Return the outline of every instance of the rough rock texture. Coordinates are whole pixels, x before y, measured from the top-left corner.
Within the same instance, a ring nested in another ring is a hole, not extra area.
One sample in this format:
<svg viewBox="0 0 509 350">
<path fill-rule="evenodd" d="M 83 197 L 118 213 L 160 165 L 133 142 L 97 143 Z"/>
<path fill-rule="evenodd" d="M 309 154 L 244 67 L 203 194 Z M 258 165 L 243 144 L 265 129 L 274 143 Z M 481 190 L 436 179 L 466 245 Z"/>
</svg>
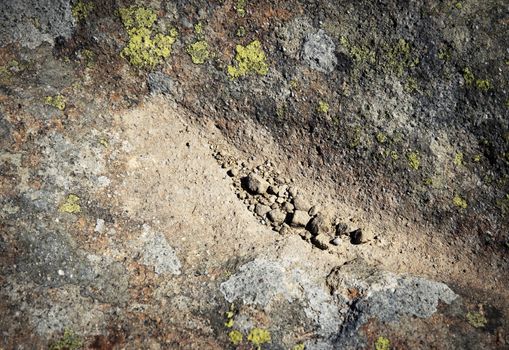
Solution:
<svg viewBox="0 0 509 350">
<path fill-rule="evenodd" d="M 335 45 L 333 41 L 322 29 L 317 32 L 308 34 L 305 39 L 302 50 L 302 57 L 305 63 L 314 69 L 324 73 L 329 73 L 333 71 L 337 63 L 337 59 L 335 53 Z"/>
<path fill-rule="evenodd" d="M 71 5 L 69 1 L 65 0 L 41 0 L 39 1 L 9 0 L 0 2 L 0 45 L 4 45 L 12 43 L 18 43 L 26 47 L 35 48 L 44 42 L 54 43 L 56 37 L 70 38 L 74 27 L 75 21 L 71 14 Z"/>
<path fill-rule="evenodd" d="M 0 315 L 0 349 L 53 348 L 71 338 L 91 349 L 370 349 L 386 344 L 392 349 L 503 349 L 509 345 L 508 241 L 509 186 L 508 39 L 506 1 L 357 1 L 94 1 L 5 0 L 0 2 Z M 126 59 L 125 47 L 141 61 L 138 67 Z M 133 13 L 135 22 L 118 16 Z M 319 223 L 320 212 L 331 216 Z M 176 38 L 171 48 L 165 38 Z"/>
</svg>

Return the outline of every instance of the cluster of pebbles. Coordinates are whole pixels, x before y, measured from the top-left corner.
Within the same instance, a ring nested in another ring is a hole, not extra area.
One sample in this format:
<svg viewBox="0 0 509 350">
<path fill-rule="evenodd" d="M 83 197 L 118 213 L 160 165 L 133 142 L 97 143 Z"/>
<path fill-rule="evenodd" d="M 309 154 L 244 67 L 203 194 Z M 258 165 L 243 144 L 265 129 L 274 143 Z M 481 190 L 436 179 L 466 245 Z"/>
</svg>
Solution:
<svg viewBox="0 0 509 350">
<path fill-rule="evenodd" d="M 360 244 L 366 242 L 367 238 L 360 229 L 350 230 L 347 224 L 341 222 L 332 214 L 316 205 L 312 205 L 304 196 L 300 194 L 298 188 L 294 186 L 294 180 L 282 178 L 279 173 L 269 161 L 252 168 L 248 167 L 246 163 L 224 154 L 220 151 L 214 151 L 214 157 L 232 179 L 236 195 L 259 220 L 262 224 L 271 226 L 273 230 L 283 235 L 298 234 L 304 239 L 312 243 L 319 248 L 325 250 L 331 245 L 340 245 L 343 240 L 347 239 L 353 244 Z"/>
</svg>

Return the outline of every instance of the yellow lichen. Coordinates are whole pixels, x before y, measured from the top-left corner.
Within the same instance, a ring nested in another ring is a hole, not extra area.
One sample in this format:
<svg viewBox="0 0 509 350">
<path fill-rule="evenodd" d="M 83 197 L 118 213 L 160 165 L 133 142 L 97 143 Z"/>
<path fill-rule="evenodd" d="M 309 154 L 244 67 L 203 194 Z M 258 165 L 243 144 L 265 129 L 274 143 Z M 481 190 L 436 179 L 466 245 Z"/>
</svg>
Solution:
<svg viewBox="0 0 509 350">
<path fill-rule="evenodd" d="M 293 347 L 292 350 L 305 350 L 305 345 L 301 343 L 302 344 L 298 344 Z"/>
<path fill-rule="evenodd" d="M 268 72 L 268 65 L 266 61 L 266 56 L 261 46 L 260 41 L 255 40 L 245 46 L 239 45 L 236 46 L 236 57 L 235 55 L 236 66 L 228 65 L 227 71 L 231 79 L 238 78 L 250 73 L 255 73 L 261 75 L 266 75 Z"/>
<path fill-rule="evenodd" d="M 72 8 L 72 12 L 71 10 L 72 15 L 76 20 L 81 21 L 85 20 L 88 16 L 90 12 L 94 9 L 94 4 L 91 2 L 83 2 L 82 0 L 78 0 Z"/>
<path fill-rule="evenodd" d="M 491 89 L 492 86 L 490 81 L 487 79 L 477 79 L 476 82 L 476 86 L 479 90 L 483 91 L 487 91 Z"/>
<path fill-rule="evenodd" d="M 464 209 L 466 209 L 468 206 L 467 202 L 465 199 L 458 195 L 455 195 L 453 199 L 453 204 L 459 208 Z"/>
<path fill-rule="evenodd" d="M 485 92 L 491 89 L 492 87 L 490 80 L 486 79 L 476 79 L 476 78 L 472 71 L 469 67 L 465 67 L 463 70 L 463 76 L 465 83 L 468 86 L 472 86 L 475 82 L 475 87 L 480 90 L 484 92 Z"/>
<path fill-rule="evenodd" d="M 469 86 L 474 82 L 475 78 L 470 68 L 469 67 L 465 67 L 463 70 L 463 77 L 466 85 Z"/>
<path fill-rule="evenodd" d="M 54 107 L 62 111 L 64 110 L 66 106 L 66 102 L 64 97 L 61 95 L 57 95 L 53 96 L 47 96 L 44 101 L 45 103 L 46 104 Z"/>
<path fill-rule="evenodd" d="M 127 58 L 131 64 L 140 68 L 153 68 L 164 60 L 170 56 L 173 44 L 175 43 L 178 33 L 176 29 L 171 29 L 169 35 L 158 33 L 154 34 L 152 28 L 158 17 L 153 10 L 134 6 L 125 8 L 119 9 L 119 14 L 129 36 L 129 41 L 126 47 L 121 51 L 121 56 Z"/>
<path fill-rule="evenodd" d="M 203 26 L 202 22 L 199 22 L 194 25 L 194 30 L 197 35 L 201 35 L 203 32 Z"/>
<path fill-rule="evenodd" d="M 228 319 L 225 323 L 225 327 L 230 328 L 232 328 L 234 324 L 234 320 L 235 319 L 232 318 Z"/>
<path fill-rule="evenodd" d="M 399 76 L 402 76 L 406 69 L 413 68 L 419 64 L 419 58 L 412 54 L 412 48 L 411 44 L 401 37 L 396 44 L 391 47 L 386 47 L 384 51 L 385 51 L 387 56 L 386 61 L 389 68 L 393 71 Z"/>
<path fill-rule="evenodd" d="M 457 152 L 454 157 L 454 161 L 453 161 L 456 166 L 460 166 L 464 164 L 463 163 L 464 156 L 462 152 Z"/>
<path fill-rule="evenodd" d="M 382 144 L 386 142 L 387 140 L 387 136 L 382 132 L 378 132 L 376 135 L 376 140 L 380 143 Z"/>
<path fill-rule="evenodd" d="M 246 13 L 246 0 L 237 0 L 236 4 L 234 7 L 237 13 L 240 17 L 244 17 Z"/>
<path fill-rule="evenodd" d="M 390 341 L 388 338 L 381 336 L 376 340 L 375 345 L 375 349 L 378 350 L 390 350 Z"/>
<path fill-rule="evenodd" d="M 340 40 L 340 44 L 345 48 L 356 63 L 362 63 L 366 62 L 372 64 L 376 63 L 376 52 L 366 45 L 355 45 L 351 44 L 347 37 L 341 35 Z"/>
<path fill-rule="evenodd" d="M 240 344 L 243 340 L 243 336 L 241 332 L 237 330 L 232 330 L 228 335 L 232 344 L 235 345 L 235 346 Z"/>
<path fill-rule="evenodd" d="M 319 113 L 323 113 L 325 114 L 329 112 L 329 104 L 327 102 L 323 101 L 319 101 L 318 104 L 317 110 Z"/>
<path fill-rule="evenodd" d="M 255 346 L 259 349 L 260 349 L 262 344 L 269 343 L 271 342 L 271 335 L 269 331 L 265 329 L 257 328 L 253 328 L 248 335 L 248 341 L 249 341 Z"/>
<path fill-rule="evenodd" d="M 488 323 L 486 318 L 482 313 L 478 312 L 468 312 L 466 316 L 467 320 L 468 320 L 469 324 L 476 328 L 480 328 L 485 327 L 487 323 Z"/>
<path fill-rule="evenodd" d="M 209 59 L 210 53 L 208 49 L 208 43 L 203 40 L 195 42 L 187 47 L 187 52 L 191 57 L 193 63 L 196 64 L 203 64 Z"/>
<path fill-rule="evenodd" d="M 81 207 L 79 203 L 80 199 L 81 198 L 74 194 L 69 194 L 66 198 L 65 202 L 60 205 L 59 210 L 60 212 L 69 213 L 73 213 L 73 214 L 82 212 L 81 211 Z"/>
<path fill-rule="evenodd" d="M 414 170 L 418 170 L 420 166 L 420 160 L 419 153 L 414 151 L 407 154 L 407 159 L 409 167 Z"/>
</svg>

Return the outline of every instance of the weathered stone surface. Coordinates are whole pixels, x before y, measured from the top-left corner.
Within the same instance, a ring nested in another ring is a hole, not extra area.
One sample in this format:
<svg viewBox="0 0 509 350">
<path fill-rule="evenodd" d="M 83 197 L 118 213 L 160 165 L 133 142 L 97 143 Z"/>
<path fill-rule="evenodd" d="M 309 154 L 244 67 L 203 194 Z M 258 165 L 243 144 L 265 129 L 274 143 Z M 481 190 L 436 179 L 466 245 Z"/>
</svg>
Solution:
<svg viewBox="0 0 509 350">
<path fill-rule="evenodd" d="M 327 279 L 327 283 L 332 289 L 339 302 L 348 302 L 351 297 L 350 293 L 353 289 L 360 298 L 356 300 L 355 307 L 350 308 L 345 318 L 349 322 L 344 325 L 343 336 L 350 337 L 356 329 L 373 317 L 385 322 L 393 322 L 407 315 L 423 318 L 431 317 L 437 310 L 439 301 L 449 304 L 457 298 L 456 294 L 445 284 L 428 280 L 424 278 L 396 274 L 380 270 L 358 259 L 333 270 Z"/>
<path fill-rule="evenodd" d="M 269 183 L 259 175 L 255 174 L 256 173 L 252 173 L 243 179 L 243 183 L 245 188 L 252 193 L 260 194 L 264 194 L 267 190 L 269 186 Z"/>
<path fill-rule="evenodd" d="M 279 209 L 273 209 L 267 213 L 267 217 L 273 222 L 277 224 L 280 224 L 284 222 L 287 214 L 283 211 Z"/>
<path fill-rule="evenodd" d="M 294 212 L 295 208 L 293 204 L 289 202 L 284 202 L 282 206 L 282 209 L 287 212 L 291 213 Z"/>
<path fill-rule="evenodd" d="M 307 212 L 303 211 L 296 210 L 293 214 L 292 216 L 292 220 L 291 222 L 292 226 L 301 227 L 306 227 L 310 219 L 310 218 Z"/>
<path fill-rule="evenodd" d="M 143 264 L 154 266 L 154 270 L 156 274 L 170 273 L 178 276 L 181 272 L 181 264 L 174 249 L 169 245 L 165 237 L 161 233 L 153 232 L 148 225 L 144 225 L 143 232 L 136 245 L 137 248 L 142 255 L 142 259 L 141 260 Z"/>
<path fill-rule="evenodd" d="M 357 229 L 349 233 L 351 243 L 356 245 L 369 242 L 369 241 L 373 240 L 374 236 L 372 232 L 360 229 Z"/>
<path fill-rule="evenodd" d="M 297 195 L 293 200 L 293 204 L 296 210 L 306 211 L 307 212 L 310 210 L 311 206 L 311 204 L 301 195 Z"/>
<path fill-rule="evenodd" d="M 311 33 L 307 35 L 303 46 L 302 57 L 305 63 L 313 69 L 317 70 L 324 73 L 329 73 L 333 71 L 337 63 L 337 59 L 335 55 L 335 45 L 331 38 L 322 30 L 315 33 Z"/>
<path fill-rule="evenodd" d="M 311 240 L 314 245 L 323 250 L 327 250 L 329 246 L 328 244 L 330 239 L 330 237 L 324 234 L 318 234 L 318 235 L 314 237 L 313 236 Z"/>
<path fill-rule="evenodd" d="M 271 209 L 269 206 L 262 204 L 256 204 L 255 210 L 256 214 L 262 217 L 264 217 L 267 213 L 271 211 Z"/>
<path fill-rule="evenodd" d="M 69 1 L 61 0 L 40 0 L 34 1 L 16 0 L 0 1 L 0 45 L 17 42 L 24 46 L 32 49 L 44 42 L 53 43 L 55 38 L 59 37 L 70 38 L 74 27 L 74 20 L 71 14 L 71 5 Z"/>
<path fill-rule="evenodd" d="M 308 228 L 309 230 L 313 235 L 324 234 L 330 233 L 331 229 L 331 224 L 329 220 L 324 216 L 326 215 L 320 215 L 320 214 L 311 219 L 309 223 Z"/>
<path fill-rule="evenodd" d="M 312 217 L 318 214 L 319 212 L 319 207 L 315 205 L 316 206 L 313 206 L 309 209 L 308 214 Z"/>
</svg>

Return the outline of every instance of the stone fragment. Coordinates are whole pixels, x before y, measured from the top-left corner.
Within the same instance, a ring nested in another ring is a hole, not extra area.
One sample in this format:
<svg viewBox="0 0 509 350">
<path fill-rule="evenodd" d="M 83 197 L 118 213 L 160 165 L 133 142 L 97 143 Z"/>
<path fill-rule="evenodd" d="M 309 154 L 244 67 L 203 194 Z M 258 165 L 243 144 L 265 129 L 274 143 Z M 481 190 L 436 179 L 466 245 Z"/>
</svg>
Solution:
<svg viewBox="0 0 509 350">
<path fill-rule="evenodd" d="M 308 213 L 310 216 L 314 216 L 318 214 L 319 210 L 319 207 L 315 205 L 313 206 L 309 209 Z"/>
<path fill-rule="evenodd" d="M 243 184 L 244 188 L 248 190 L 249 192 L 258 194 L 262 194 L 266 192 L 269 186 L 268 182 L 266 181 L 260 176 L 254 173 L 250 173 L 248 176 L 243 179 Z"/>
<path fill-rule="evenodd" d="M 282 207 L 283 209 L 284 210 L 290 213 L 294 211 L 294 207 L 293 204 L 289 203 L 290 202 L 285 202 Z"/>
<path fill-rule="evenodd" d="M 347 225 L 343 223 L 338 223 L 336 226 L 336 236 L 338 236 L 346 234 L 348 231 L 348 225 Z"/>
<path fill-rule="evenodd" d="M 341 245 L 342 241 L 341 237 L 337 236 L 339 237 L 335 237 L 331 242 L 334 246 L 338 246 Z"/>
<path fill-rule="evenodd" d="M 271 209 L 269 206 L 261 204 L 256 204 L 255 210 L 256 214 L 262 217 L 264 217 Z"/>
<path fill-rule="evenodd" d="M 308 212 L 310 210 L 311 206 L 309 202 L 301 195 L 296 195 L 298 196 L 294 197 L 293 202 L 294 205 L 296 210 L 300 210 Z"/>
<path fill-rule="evenodd" d="M 288 235 L 292 233 L 292 229 L 287 224 L 283 224 L 280 229 L 279 232 L 282 235 Z"/>
<path fill-rule="evenodd" d="M 306 227 L 310 219 L 309 214 L 305 211 L 297 210 L 293 213 L 292 217 L 292 221 L 291 222 L 292 226 L 301 227 Z"/>
<path fill-rule="evenodd" d="M 359 228 L 357 230 L 350 232 L 350 243 L 355 244 L 367 243 L 367 242 L 371 241 L 374 237 L 372 233 L 370 232 L 365 231 Z"/>
<path fill-rule="evenodd" d="M 271 185 L 268 189 L 268 193 L 272 195 L 278 195 L 280 190 L 277 186 Z"/>
<path fill-rule="evenodd" d="M 280 224 L 284 222 L 286 218 L 286 213 L 283 211 L 279 209 L 273 209 L 267 213 L 267 217 L 270 218 L 268 219 L 275 223 Z"/>
<path fill-rule="evenodd" d="M 325 234 L 329 233 L 330 229 L 330 223 L 327 219 L 323 214 L 319 214 L 316 216 L 309 222 L 308 229 L 313 235 Z"/>
<path fill-rule="evenodd" d="M 319 248 L 323 250 L 327 250 L 328 248 L 329 238 L 327 235 L 323 234 L 320 234 L 312 238 L 311 239 L 312 243 Z"/>
<path fill-rule="evenodd" d="M 229 170 L 228 170 L 227 174 L 229 175 L 227 176 L 234 177 L 238 176 L 238 170 L 234 168 L 233 168 Z"/>
</svg>

